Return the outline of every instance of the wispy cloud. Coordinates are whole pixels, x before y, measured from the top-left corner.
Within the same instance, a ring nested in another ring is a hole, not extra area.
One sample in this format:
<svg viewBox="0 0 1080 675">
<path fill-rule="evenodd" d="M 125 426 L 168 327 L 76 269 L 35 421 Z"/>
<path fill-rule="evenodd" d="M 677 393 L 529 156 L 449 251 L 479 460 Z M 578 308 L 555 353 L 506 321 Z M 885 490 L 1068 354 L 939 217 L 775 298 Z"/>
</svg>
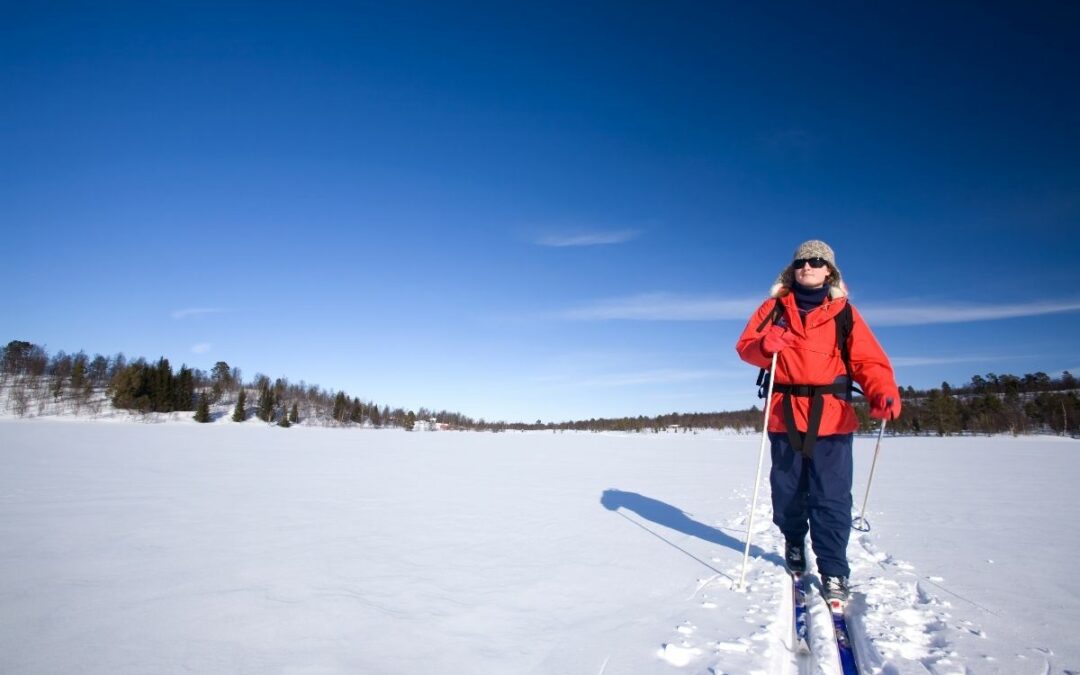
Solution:
<svg viewBox="0 0 1080 675">
<path fill-rule="evenodd" d="M 921 357 L 891 357 L 890 362 L 897 367 L 912 367 L 944 365 L 962 363 L 995 362 L 1006 360 L 1013 360 L 1030 358 L 1026 356 L 996 356 L 992 355 L 982 356 L 967 355 L 963 356 Z"/>
<path fill-rule="evenodd" d="M 690 321 L 733 319 L 746 320 L 762 301 L 760 297 L 735 299 L 714 297 L 692 297 L 663 293 L 649 293 L 630 297 L 602 300 L 595 303 L 561 312 L 560 318 L 575 320 L 635 320 Z"/>
<path fill-rule="evenodd" d="M 690 296 L 666 293 L 647 293 L 628 297 L 605 299 L 557 313 L 558 318 L 585 321 L 618 320 L 680 321 L 746 320 L 762 302 L 761 296 L 738 298 L 715 296 Z M 944 303 L 937 304 L 911 301 L 855 304 L 871 326 L 905 326 L 986 321 L 1080 311 L 1080 299 L 1003 304 Z"/>
<path fill-rule="evenodd" d="M 1073 300 L 1063 301 L 1043 301 L 1026 303 L 994 304 L 941 303 L 937 304 L 917 303 L 890 303 L 858 305 L 860 311 L 870 324 L 876 326 L 894 326 L 960 323 L 995 320 L 1080 311 L 1080 301 Z"/>
<path fill-rule="evenodd" d="M 192 317 L 210 314 L 224 313 L 229 310 L 221 308 L 185 308 L 187 309 L 174 310 L 171 314 L 172 318 L 176 320 L 181 320 Z"/>
<path fill-rule="evenodd" d="M 540 381 L 552 383 L 568 384 L 577 387 L 622 387 L 644 385 L 654 385 L 671 384 L 731 377 L 736 374 L 730 371 L 702 369 L 656 369 L 641 371 L 590 375 L 580 379 L 576 378 L 546 377 Z M 745 371 L 737 374 L 745 376 Z"/>
<path fill-rule="evenodd" d="M 199 343 L 191 346 L 191 351 L 196 354 L 204 354 L 210 351 L 213 346 L 209 343 Z"/>
<path fill-rule="evenodd" d="M 536 245 L 551 247 L 580 247 L 622 244 L 635 239 L 641 235 L 641 231 L 634 229 L 624 229 L 626 230 L 602 231 L 550 234 L 542 236 L 535 241 Z"/>
</svg>

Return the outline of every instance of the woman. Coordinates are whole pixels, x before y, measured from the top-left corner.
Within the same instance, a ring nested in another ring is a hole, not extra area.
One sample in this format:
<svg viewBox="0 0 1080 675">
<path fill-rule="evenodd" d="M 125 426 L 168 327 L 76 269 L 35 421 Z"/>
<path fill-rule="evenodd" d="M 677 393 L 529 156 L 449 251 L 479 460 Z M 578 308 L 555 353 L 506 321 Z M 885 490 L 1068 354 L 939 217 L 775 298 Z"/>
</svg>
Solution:
<svg viewBox="0 0 1080 675">
<path fill-rule="evenodd" d="M 860 386 L 870 404 L 870 415 L 877 419 L 895 419 L 901 411 L 900 396 L 889 360 L 861 316 L 847 300 L 847 292 L 832 249 L 822 241 L 810 240 L 797 247 L 792 261 L 781 273 L 768 298 L 751 317 L 736 346 L 741 359 L 753 365 L 769 369 L 774 353 L 777 357 L 770 417 L 767 424 L 772 455 L 771 480 L 774 521 L 785 537 L 785 559 L 790 572 L 805 572 L 805 536 L 809 534 L 827 600 L 838 603 L 847 602 L 849 569 L 846 552 L 851 527 L 852 439 L 859 422 L 850 402 L 852 380 Z"/>
</svg>

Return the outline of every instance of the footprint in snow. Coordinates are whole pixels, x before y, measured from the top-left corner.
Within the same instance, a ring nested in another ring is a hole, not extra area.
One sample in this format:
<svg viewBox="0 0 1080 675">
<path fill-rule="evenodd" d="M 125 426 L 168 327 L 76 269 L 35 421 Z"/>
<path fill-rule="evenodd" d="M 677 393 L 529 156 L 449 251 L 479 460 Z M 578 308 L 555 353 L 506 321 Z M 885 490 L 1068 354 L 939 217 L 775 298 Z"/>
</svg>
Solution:
<svg viewBox="0 0 1080 675">
<path fill-rule="evenodd" d="M 663 644 L 657 655 L 665 661 L 670 664 L 677 667 L 684 667 L 690 663 L 702 653 L 700 649 L 690 646 L 682 646 L 671 644 Z"/>
</svg>

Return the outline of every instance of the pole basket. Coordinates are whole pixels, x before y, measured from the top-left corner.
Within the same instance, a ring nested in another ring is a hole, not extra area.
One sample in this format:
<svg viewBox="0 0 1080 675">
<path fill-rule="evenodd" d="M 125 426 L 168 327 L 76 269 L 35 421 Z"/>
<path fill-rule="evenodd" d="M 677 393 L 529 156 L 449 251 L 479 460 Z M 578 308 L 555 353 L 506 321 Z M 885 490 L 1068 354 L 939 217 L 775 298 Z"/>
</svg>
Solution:
<svg viewBox="0 0 1080 675">
<path fill-rule="evenodd" d="M 852 519 L 852 528 L 857 531 L 864 532 L 869 532 L 871 529 L 869 522 L 862 516 L 857 516 Z"/>
</svg>

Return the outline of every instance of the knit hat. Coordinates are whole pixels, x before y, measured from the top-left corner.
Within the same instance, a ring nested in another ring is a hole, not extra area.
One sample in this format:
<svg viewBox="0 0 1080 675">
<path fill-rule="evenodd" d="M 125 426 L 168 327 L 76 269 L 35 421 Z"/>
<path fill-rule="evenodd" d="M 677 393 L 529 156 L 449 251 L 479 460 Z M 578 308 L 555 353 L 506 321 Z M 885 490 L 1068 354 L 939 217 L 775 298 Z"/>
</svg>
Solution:
<svg viewBox="0 0 1080 675">
<path fill-rule="evenodd" d="M 831 273 L 828 282 L 830 286 L 830 297 L 834 298 L 846 295 L 846 287 L 843 282 L 841 273 L 836 264 L 834 250 L 824 242 L 819 240 L 808 240 L 800 245 L 795 251 L 792 257 L 792 261 L 800 259 L 821 258 L 825 260 Z M 780 273 L 771 290 L 771 296 L 777 297 L 791 288 L 794 282 L 794 271 L 790 262 Z"/>
</svg>

